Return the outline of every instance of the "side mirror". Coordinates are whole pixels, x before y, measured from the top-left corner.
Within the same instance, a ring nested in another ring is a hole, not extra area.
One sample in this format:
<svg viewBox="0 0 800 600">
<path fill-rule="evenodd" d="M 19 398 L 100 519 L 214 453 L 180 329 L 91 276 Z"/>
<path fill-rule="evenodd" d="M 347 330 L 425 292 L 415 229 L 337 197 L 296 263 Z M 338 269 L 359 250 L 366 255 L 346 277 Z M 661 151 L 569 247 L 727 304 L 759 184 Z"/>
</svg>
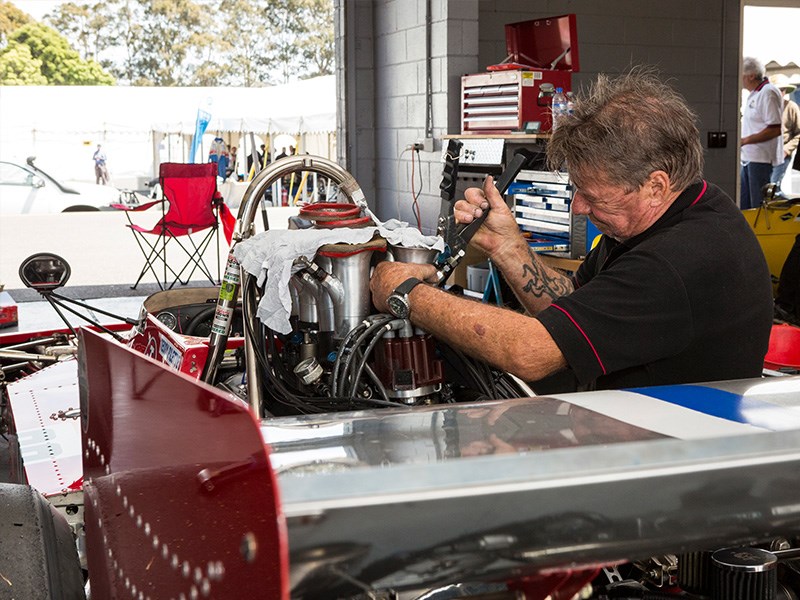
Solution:
<svg viewBox="0 0 800 600">
<path fill-rule="evenodd" d="M 31 183 L 32 187 L 37 188 L 41 188 L 45 186 L 45 182 L 42 178 L 34 176 L 33 178 L 32 176 Z"/>
<path fill-rule="evenodd" d="M 50 292 L 65 285 L 71 274 L 70 266 L 64 259 L 54 254 L 46 253 L 41 253 L 30 256 L 21 263 L 19 270 L 19 277 L 26 286 L 40 292 Z"/>
</svg>

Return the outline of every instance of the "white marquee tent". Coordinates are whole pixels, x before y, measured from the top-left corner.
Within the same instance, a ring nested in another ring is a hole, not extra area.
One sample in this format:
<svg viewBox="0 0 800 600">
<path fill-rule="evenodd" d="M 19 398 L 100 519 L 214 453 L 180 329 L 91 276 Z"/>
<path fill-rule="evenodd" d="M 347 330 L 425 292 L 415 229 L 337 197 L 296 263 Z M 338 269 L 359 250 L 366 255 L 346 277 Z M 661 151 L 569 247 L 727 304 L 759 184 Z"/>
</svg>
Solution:
<svg viewBox="0 0 800 600">
<path fill-rule="evenodd" d="M 250 133 L 256 143 L 271 146 L 277 136 L 292 136 L 299 150 L 331 157 L 335 155 L 336 99 L 334 75 L 276 86 L 259 88 L 120 87 L 112 86 L 56 86 L 0 87 L 0 157 L 21 159 L 36 154 L 38 165 L 65 179 L 91 180 L 93 176 L 91 156 L 99 142 L 108 153 L 113 182 L 120 187 L 132 187 L 156 174 L 159 161 L 188 162 L 188 145 L 194 133 L 198 108 L 212 114 L 205 136 L 206 142 L 218 135 L 231 145 L 241 145 L 240 156 L 250 151 Z M 207 142 L 198 160 L 205 156 Z"/>
</svg>

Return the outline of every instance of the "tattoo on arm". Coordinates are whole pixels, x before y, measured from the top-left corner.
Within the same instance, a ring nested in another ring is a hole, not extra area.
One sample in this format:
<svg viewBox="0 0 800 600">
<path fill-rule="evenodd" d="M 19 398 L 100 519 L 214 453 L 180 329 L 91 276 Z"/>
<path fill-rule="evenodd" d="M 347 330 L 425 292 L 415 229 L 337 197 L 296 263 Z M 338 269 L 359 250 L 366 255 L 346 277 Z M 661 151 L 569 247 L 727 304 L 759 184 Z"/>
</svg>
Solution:
<svg viewBox="0 0 800 600">
<path fill-rule="evenodd" d="M 538 259 L 534 256 L 533 252 L 529 249 L 530 263 L 523 264 L 523 277 L 528 279 L 522 289 L 524 292 L 533 294 L 537 299 L 547 294 L 552 300 L 570 293 L 574 289 L 569 278 L 560 274 L 553 275 L 547 271 Z"/>
</svg>

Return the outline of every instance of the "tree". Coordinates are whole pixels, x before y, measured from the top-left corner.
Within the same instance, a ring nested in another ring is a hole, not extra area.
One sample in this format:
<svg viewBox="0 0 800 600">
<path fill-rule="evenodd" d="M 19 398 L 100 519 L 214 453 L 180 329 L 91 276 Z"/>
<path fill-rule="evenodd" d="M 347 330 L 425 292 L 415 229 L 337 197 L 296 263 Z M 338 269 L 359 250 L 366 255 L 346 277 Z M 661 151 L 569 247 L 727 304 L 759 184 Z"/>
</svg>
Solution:
<svg viewBox="0 0 800 600">
<path fill-rule="evenodd" d="M 48 85 L 114 85 L 114 78 L 102 69 L 98 63 L 92 60 L 88 61 L 81 59 L 79 55 L 69 44 L 65 38 L 48 26 L 38 23 L 30 23 L 15 30 L 9 37 L 8 45 L 0 53 L 0 60 L 10 55 L 5 64 L 14 64 L 17 70 L 14 77 L 9 73 L 9 83 L 16 77 L 22 77 L 22 72 L 29 73 L 31 69 L 30 64 L 22 66 L 19 61 L 28 58 L 21 46 L 27 47 L 31 61 L 36 61 L 39 71 Z M 0 83 L 6 83 L 5 78 Z"/>
<path fill-rule="evenodd" d="M 88 64 L 69 69 L 62 79 L 101 78 L 100 65 L 125 84 L 166 86 L 183 85 L 231 85 L 256 86 L 333 73 L 333 0 L 93 0 L 83 3 L 78 0 L 63 3 L 46 17 L 47 22 L 60 31 L 80 52 L 80 56 L 70 55 L 70 61 L 83 58 Z M 49 55 L 43 56 L 35 39 L 29 44 L 31 56 L 42 61 L 41 72 L 51 83 L 59 81 L 59 73 L 50 63 L 63 64 L 69 45 L 54 43 Z M 3 22 L 4 3 L 0 0 L 0 26 Z M 14 24 L 21 18 L 16 14 Z"/>
<path fill-rule="evenodd" d="M 146 81 L 153 85 L 164 86 L 185 85 L 190 81 L 192 68 L 191 60 L 201 58 L 203 45 L 207 41 L 201 33 L 212 28 L 211 19 L 207 11 L 197 3 L 190 0 L 138 0 L 147 4 L 148 8 L 143 26 L 141 43 L 134 58 L 134 66 L 140 82 Z"/>
<path fill-rule="evenodd" d="M 91 7 L 87 4 L 81 6 L 71 2 L 67 2 L 58 6 L 53 13 L 46 15 L 44 20 L 66 38 L 73 47 L 79 50 L 83 59 L 96 57 L 90 40 L 92 36 L 89 24 L 91 17 Z"/>
<path fill-rule="evenodd" d="M 30 50 L 26 45 L 15 44 L 0 53 L 0 85 L 44 85 L 48 83 L 47 79 L 41 72 L 42 61 L 32 57 Z"/>
<path fill-rule="evenodd" d="M 0 47 L 5 46 L 9 35 L 18 28 L 31 22 L 31 18 L 12 3 L 5 1 L 0 3 Z"/>
<path fill-rule="evenodd" d="M 113 56 L 101 59 L 101 64 L 117 77 L 129 85 L 142 80 L 137 70 L 137 59 L 140 49 L 144 46 L 143 37 L 145 16 L 146 12 L 145 7 L 139 0 L 109 0 L 104 7 L 108 17 L 98 35 L 107 40 L 107 48 L 113 50 Z"/>
<path fill-rule="evenodd" d="M 335 63 L 333 13 L 333 5 L 332 0 L 302 0 L 300 7 L 300 20 L 304 26 L 299 38 L 297 45 L 303 60 L 303 68 L 306 78 L 333 74 Z"/>
<path fill-rule="evenodd" d="M 267 3 L 266 17 L 271 30 L 272 42 L 267 58 L 267 64 L 279 72 L 281 83 L 289 82 L 292 75 L 301 72 L 301 64 L 296 44 L 300 35 L 304 31 L 305 25 L 300 17 L 301 0 L 273 0 Z"/>
<path fill-rule="evenodd" d="M 271 45 L 271 31 L 263 15 L 269 2 L 248 0 L 223 0 L 218 8 L 223 19 L 221 33 L 227 67 L 224 79 L 231 84 L 249 87 L 269 81 L 270 69 L 268 68 Z"/>
</svg>

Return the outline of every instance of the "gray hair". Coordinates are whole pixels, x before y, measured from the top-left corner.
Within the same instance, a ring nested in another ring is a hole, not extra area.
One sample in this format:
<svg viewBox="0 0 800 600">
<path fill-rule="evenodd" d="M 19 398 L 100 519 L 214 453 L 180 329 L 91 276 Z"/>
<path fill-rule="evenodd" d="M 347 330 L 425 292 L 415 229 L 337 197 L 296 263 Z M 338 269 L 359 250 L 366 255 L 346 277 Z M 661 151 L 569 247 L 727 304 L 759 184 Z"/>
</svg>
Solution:
<svg viewBox="0 0 800 600">
<path fill-rule="evenodd" d="M 600 75 L 586 95 L 576 98 L 573 114 L 560 120 L 547 148 L 548 166 L 555 170 L 565 164 L 573 179 L 579 181 L 588 177 L 603 177 L 608 184 L 624 186 L 629 192 L 640 188 L 654 171 L 660 170 L 669 174 L 672 190 L 683 190 L 701 177 L 703 166 L 703 152 L 696 123 L 696 116 L 681 95 L 657 78 L 653 71 L 641 67 L 616 78 Z"/>
<path fill-rule="evenodd" d="M 765 68 L 763 64 L 757 59 L 752 57 L 745 57 L 743 60 L 743 73 L 750 75 L 755 75 L 761 79 L 765 78 Z"/>
</svg>

